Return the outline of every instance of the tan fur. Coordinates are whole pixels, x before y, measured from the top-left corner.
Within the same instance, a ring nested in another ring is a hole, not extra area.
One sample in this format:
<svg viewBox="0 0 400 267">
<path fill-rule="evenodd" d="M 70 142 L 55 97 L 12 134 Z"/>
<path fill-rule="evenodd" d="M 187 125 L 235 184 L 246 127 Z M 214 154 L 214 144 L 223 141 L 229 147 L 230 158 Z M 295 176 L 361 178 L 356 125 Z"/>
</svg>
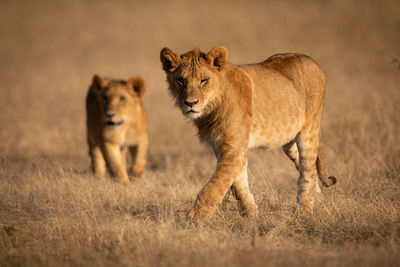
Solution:
<svg viewBox="0 0 400 267">
<path fill-rule="evenodd" d="M 105 175 L 107 165 L 112 175 L 117 177 L 120 183 L 125 184 L 129 182 L 127 171 L 126 160 L 128 149 L 131 154 L 133 163 L 133 176 L 138 177 L 145 171 L 147 150 L 148 142 L 146 113 L 141 98 L 145 89 L 145 84 L 143 78 L 132 78 L 127 81 L 107 79 L 94 75 L 93 82 L 89 89 L 86 100 L 87 120 L 87 137 L 89 148 L 89 152 L 92 162 L 92 170 L 96 176 L 101 177 Z"/>
<path fill-rule="evenodd" d="M 298 204 L 301 209 L 312 210 L 315 194 L 317 170 L 323 185 L 329 186 L 335 183 L 334 177 L 327 178 L 323 166 L 320 148 L 320 123 L 326 85 L 326 77 L 318 65 L 309 57 L 299 54 L 285 54 L 275 55 L 261 63 L 246 65 L 227 64 L 227 50 L 223 47 L 217 47 L 206 53 L 197 48 L 180 56 L 167 48 L 162 49 L 160 57 L 169 85 L 169 90 L 185 116 L 193 120 L 197 128 L 201 140 L 211 145 L 217 157 L 217 167 L 215 173 L 201 190 L 188 217 L 194 221 L 211 216 L 230 187 L 245 214 L 255 217 L 257 213 L 257 207 L 248 186 L 247 173 L 247 148 L 263 147 L 268 148 L 282 147 L 295 164 L 301 174 L 298 180 Z"/>
</svg>

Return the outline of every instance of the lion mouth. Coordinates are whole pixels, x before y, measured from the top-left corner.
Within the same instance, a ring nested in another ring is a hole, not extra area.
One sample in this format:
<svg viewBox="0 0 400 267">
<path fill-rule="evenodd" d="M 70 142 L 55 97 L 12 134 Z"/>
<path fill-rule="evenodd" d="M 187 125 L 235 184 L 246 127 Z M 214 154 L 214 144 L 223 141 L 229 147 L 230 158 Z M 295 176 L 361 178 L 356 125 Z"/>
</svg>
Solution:
<svg viewBox="0 0 400 267">
<path fill-rule="evenodd" d="M 183 112 L 185 113 L 189 113 L 187 114 L 192 113 L 198 113 L 200 112 L 190 109 L 192 110 L 186 111 Z"/>
<path fill-rule="evenodd" d="M 124 122 L 123 120 L 116 122 L 109 120 L 110 121 L 106 121 L 105 124 L 107 127 L 114 127 L 122 125 Z"/>
<path fill-rule="evenodd" d="M 188 118 L 193 119 L 198 117 L 202 114 L 201 113 L 200 111 L 196 111 L 196 110 L 191 109 L 189 110 L 182 110 L 183 115 Z"/>
<path fill-rule="evenodd" d="M 191 109 L 189 110 L 184 110 L 182 111 L 185 116 L 195 116 L 195 115 L 200 113 L 201 112 Z"/>
</svg>

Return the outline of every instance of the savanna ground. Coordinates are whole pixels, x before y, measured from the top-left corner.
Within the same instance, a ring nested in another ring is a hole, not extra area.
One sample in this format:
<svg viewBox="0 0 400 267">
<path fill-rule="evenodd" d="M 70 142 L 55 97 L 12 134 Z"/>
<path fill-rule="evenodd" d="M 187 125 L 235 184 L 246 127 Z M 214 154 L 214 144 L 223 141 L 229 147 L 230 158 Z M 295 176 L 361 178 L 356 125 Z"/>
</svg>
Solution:
<svg viewBox="0 0 400 267">
<path fill-rule="evenodd" d="M 4 1 L 0 1 L 0 72 L 1 90 L 0 107 L 0 265 L 8 266 L 67 265 L 90 266 L 178 266 L 182 265 L 201 266 L 398 266 L 400 262 L 400 89 L 400 3 L 396 1 L 143 1 Z M 297 174 L 294 167 L 281 151 L 251 151 L 249 155 L 249 183 L 259 207 L 258 234 L 253 248 L 245 218 L 240 217 L 233 197 L 224 203 L 210 224 L 199 227 L 185 227 L 185 216 L 192 204 L 198 191 L 214 171 L 215 161 L 211 151 L 198 141 L 193 125 L 184 119 L 167 94 L 165 78 L 159 59 L 160 48 L 167 46 L 180 53 L 199 47 L 209 49 L 217 45 L 227 46 L 232 64 L 262 61 L 274 53 L 290 51 L 305 53 L 316 59 L 327 73 L 328 84 L 322 129 L 327 173 L 338 178 L 337 186 L 322 191 L 312 216 L 298 216 L 294 215 Z M 142 179 L 124 187 L 107 180 L 99 181 L 90 176 L 85 134 L 84 98 L 94 73 L 117 78 L 141 75 L 147 80 L 148 89 L 144 99 L 148 112 L 150 127 L 149 167 Z"/>
</svg>

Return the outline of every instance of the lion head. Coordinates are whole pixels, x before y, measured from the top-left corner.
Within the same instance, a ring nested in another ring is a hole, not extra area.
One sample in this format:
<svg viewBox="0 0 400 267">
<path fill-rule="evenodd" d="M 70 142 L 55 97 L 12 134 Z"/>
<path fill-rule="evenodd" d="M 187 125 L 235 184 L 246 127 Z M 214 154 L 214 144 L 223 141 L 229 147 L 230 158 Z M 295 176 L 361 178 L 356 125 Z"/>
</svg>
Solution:
<svg viewBox="0 0 400 267">
<path fill-rule="evenodd" d="M 142 77 L 138 77 L 132 78 L 127 81 L 119 80 L 114 80 L 94 75 L 93 80 L 92 87 L 96 95 L 102 115 L 102 119 L 106 128 L 109 129 L 116 129 L 128 123 L 133 119 L 140 108 L 141 103 L 140 99 L 143 95 L 145 90 L 145 83 Z"/>
<path fill-rule="evenodd" d="M 180 56 L 168 48 L 161 49 L 160 57 L 163 68 L 167 75 L 167 80 L 169 84 L 169 89 L 175 100 L 176 105 L 180 108 L 183 114 L 188 118 L 195 119 L 200 117 L 210 111 L 215 103 L 221 98 L 220 81 L 221 72 L 227 61 L 227 52 L 226 48 L 219 46 L 206 53 L 199 49 L 195 49 Z"/>
</svg>

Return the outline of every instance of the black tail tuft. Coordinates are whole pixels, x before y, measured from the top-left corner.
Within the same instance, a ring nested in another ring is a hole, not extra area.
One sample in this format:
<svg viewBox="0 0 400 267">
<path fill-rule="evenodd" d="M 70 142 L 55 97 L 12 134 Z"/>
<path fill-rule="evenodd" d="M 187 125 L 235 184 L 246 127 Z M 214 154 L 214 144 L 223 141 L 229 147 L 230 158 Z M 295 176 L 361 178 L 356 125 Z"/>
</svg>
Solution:
<svg viewBox="0 0 400 267">
<path fill-rule="evenodd" d="M 328 178 L 332 181 L 332 185 L 336 184 L 337 180 L 334 176 L 329 176 Z"/>
</svg>

